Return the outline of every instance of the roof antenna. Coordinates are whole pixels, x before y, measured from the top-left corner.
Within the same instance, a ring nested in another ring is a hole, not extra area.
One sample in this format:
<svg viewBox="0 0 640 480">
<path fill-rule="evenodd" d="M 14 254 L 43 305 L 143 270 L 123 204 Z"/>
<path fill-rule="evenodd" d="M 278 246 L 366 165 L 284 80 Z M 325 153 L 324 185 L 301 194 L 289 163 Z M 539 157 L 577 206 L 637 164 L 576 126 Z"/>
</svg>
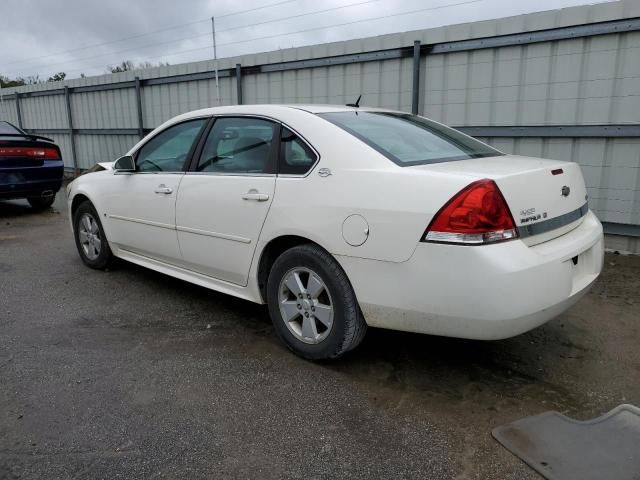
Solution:
<svg viewBox="0 0 640 480">
<path fill-rule="evenodd" d="M 360 98 L 361 100 L 362 95 L 360 94 L 356 102 L 354 103 L 350 103 L 346 104 L 346 106 L 351 107 L 359 108 Z"/>
</svg>

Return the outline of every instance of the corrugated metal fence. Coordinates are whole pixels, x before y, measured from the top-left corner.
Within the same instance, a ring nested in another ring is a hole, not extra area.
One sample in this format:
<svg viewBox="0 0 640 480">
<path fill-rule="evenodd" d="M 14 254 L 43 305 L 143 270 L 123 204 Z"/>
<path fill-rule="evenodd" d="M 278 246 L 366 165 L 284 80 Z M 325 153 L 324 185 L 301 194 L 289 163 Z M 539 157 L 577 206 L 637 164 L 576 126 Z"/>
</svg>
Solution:
<svg viewBox="0 0 640 480">
<path fill-rule="evenodd" d="M 219 69 L 221 103 L 347 103 L 363 94 L 362 104 L 416 112 L 459 128 L 509 153 L 573 160 L 581 164 L 587 183 L 591 206 L 606 224 L 607 232 L 640 237 L 640 2 L 627 0 L 609 3 L 349 41 L 296 48 L 220 60 Z M 62 146 L 68 168 L 86 168 L 99 161 L 110 161 L 129 149 L 141 136 L 170 117 L 183 112 L 216 104 L 213 62 L 208 61 L 3 90 L 2 116 L 30 131 L 52 137 Z"/>
</svg>

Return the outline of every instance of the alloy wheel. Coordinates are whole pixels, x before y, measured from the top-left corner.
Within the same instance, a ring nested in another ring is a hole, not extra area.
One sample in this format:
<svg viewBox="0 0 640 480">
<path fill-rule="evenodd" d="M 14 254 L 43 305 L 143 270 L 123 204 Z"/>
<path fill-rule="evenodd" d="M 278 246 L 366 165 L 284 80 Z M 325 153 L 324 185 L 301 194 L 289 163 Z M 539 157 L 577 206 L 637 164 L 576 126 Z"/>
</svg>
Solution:
<svg viewBox="0 0 640 480">
<path fill-rule="evenodd" d="M 282 319 L 289 330 L 298 340 L 308 344 L 317 344 L 323 341 L 329 334 L 333 325 L 334 309 L 330 294 L 326 285 L 319 275 L 307 268 L 298 267 L 288 271 L 281 280 L 279 287 L 279 307 Z"/>
<path fill-rule="evenodd" d="M 102 244 L 100 232 L 97 221 L 95 219 L 90 213 L 84 213 L 81 217 L 78 226 L 78 233 L 79 241 L 84 253 L 89 260 L 96 260 L 100 254 Z"/>
</svg>

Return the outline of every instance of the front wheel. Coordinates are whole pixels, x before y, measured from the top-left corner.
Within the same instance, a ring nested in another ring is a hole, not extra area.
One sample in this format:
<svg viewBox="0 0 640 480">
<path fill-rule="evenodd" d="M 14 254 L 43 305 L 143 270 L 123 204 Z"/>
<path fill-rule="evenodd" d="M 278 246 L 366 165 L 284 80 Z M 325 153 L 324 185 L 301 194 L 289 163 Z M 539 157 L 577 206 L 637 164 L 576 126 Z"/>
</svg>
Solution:
<svg viewBox="0 0 640 480">
<path fill-rule="evenodd" d="M 75 242 L 80 256 L 83 262 L 88 266 L 95 269 L 103 269 L 108 266 L 113 257 L 97 213 L 94 207 L 89 201 L 85 201 L 76 210 L 73 217 L 74 232 Z"/>
<path fill-rule="evenodd" d="M 267 284 L 267 300 L 272 321 L 276 331 L 290 349 L 302 357 L 312 360 L 317 360 L 338 358 L 358 345 L 363 339 L 367 326 L 362 315 L 353 290 L 344 271 L 331 255 L 316 245 L 307 244 L 294 247 L 283 253 L 275 262 L 270 272 Z"/>
</svg>

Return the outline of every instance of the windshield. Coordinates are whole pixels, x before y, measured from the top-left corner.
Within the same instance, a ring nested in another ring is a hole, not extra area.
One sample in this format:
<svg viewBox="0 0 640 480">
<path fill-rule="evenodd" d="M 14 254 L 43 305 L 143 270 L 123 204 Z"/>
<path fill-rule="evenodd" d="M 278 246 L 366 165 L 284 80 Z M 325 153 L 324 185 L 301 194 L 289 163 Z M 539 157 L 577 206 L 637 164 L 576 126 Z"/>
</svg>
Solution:
<svg viewBox="0 0 640 480">
<path fill-rule="evenodd" d="M 333 123 L 361 140 L 400 166 L 418 165 L 503 155 L 502 153 L 485 144 L 463 134 L 456 130 L 418 116 L 399 113 L 345 111 L 319 114 L 323 118 Z"/>
</svg>

